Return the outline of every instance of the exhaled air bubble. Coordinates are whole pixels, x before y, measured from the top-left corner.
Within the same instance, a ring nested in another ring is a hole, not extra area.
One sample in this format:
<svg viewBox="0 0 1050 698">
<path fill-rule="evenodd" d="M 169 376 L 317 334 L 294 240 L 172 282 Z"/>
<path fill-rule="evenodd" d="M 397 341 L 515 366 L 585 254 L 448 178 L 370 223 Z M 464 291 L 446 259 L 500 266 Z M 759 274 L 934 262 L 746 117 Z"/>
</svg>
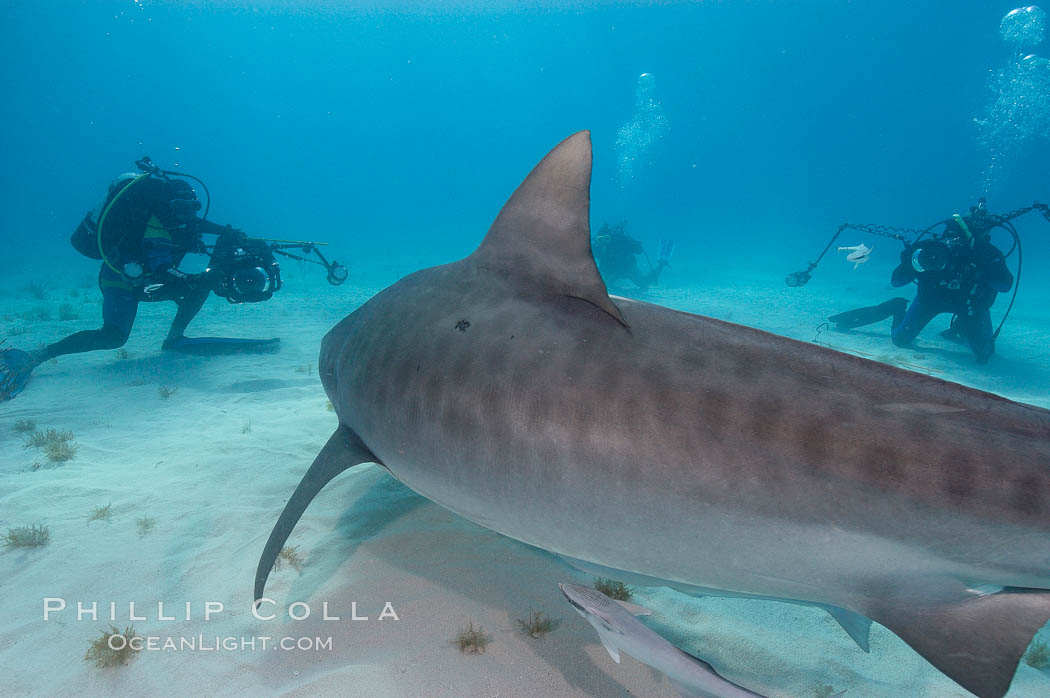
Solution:
<svg viewBox="0 0 1050 698">
<path fill-rule="evenodd" d="M 1046 13 L 1039 7 L 1033 5 L 1012 10 L 1001 20 L 1000 32 L 1003 39 L 1020 50 L 1036 46 L 1043 40 L 1045 27 Z"/>
<path fill-rule="evenodd" d="M 621 188 L 634 178 L 640 169 L 647 165 L 654 145 L 665 136 L 669 129 L 668 123 L 659 100 L 656 95 L 655 77 L 650 73 L 642 73 L 637 80 L 635 91 L 635 107 L 631 118 L 619 128 L 617 135 L 616 146 Z"/>
<path fill-rule="evenodd" d="M 1035 54 L 1024 55 L 1043 40 L 1047 13 L 1035 5 L 1012 10 L 1002 20 L 1000 27 L 1001 36 L 1011 47 L 1012 55 L 1006 64 L 998 70 L 990 85 L 992 92 L 996 95 L 984 118 L 975 120 L 980 130 L 980 143 L 989 152 L 989 163 L 985 175 L 985 187 L 989 188 L 1010 159 L 1037 140 L 1050 140 L 1050 61 Z"/>
</svg>

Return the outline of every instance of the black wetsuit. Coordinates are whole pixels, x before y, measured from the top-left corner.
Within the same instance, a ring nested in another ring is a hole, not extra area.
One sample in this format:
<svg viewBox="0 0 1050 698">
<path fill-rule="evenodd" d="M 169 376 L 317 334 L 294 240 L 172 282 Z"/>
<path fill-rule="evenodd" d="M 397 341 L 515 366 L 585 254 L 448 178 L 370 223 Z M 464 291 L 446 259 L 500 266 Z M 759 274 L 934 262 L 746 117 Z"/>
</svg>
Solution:
<svg viewBox="0 0 1050 698">
<path fill-rule="evenodd" d="M 220 233 L 229 229 L 193 216 L 187 218 L 176 215 L 171 206 L 172 196 L 184 195 L 185 184 L 177 180 L 150 177 L 139 183 L 132 184 L 124 196 L 115 202 L 105 220 L 106 238 L 112 242 L 101 265 L 98 284 L 103 298 L 102 308 L 103 324 L 101 329 L 78 332 L 33 353 L 37 363 L 62 355 L 122 347 L 126 343 L 134 323 L 139 302 L 146 300 L 172 300 L 178 308 L 165 342 L 166 346 L 181 339 L 186 328 L 202 307 L 212 289 L 207 275 L 185 275 L 176 269 L 187 252 L 202 251 L 201 234 Z M 138 280 L 128 279 L 121 271 L 128 262 L 137 262 L 145 274 Z M 146 288 L 161 284 L 146 298 Z M 176 182 L 182 185 L 183 191 L 178 193 Z"/>
<path fill-rule="evenodd" d="M 971 247 L 964 238 L 955 245 L 950 259 L 943 270 L 918 273 L 912 265 L 912 248 L 906 248 L 902 255 L 901 263 L 892 273 L 891 284 L 899 288 L 917 279 L 917 293 L 903 317 L 892 329 L 892 341 L 901 347 L 910 344 L 935 315 L 951 312 L 958 317 L 954 328 L 970 345 L 978 362 L 985 363 L 995 350 L 990 311 L 998 293 L 1008 291 L 1013 285 L 1013 276 L 1006 265 L 1003 253 L 983 237 L 974 241 Z"/>
</svg>

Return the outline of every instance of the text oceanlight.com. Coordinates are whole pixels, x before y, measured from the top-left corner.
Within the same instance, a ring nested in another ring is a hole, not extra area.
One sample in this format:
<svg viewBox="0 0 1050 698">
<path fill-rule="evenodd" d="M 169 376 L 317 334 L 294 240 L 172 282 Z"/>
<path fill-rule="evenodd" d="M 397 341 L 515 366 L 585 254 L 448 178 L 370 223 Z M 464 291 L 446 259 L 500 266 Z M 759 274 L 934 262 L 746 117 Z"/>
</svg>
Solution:
<svg viewBox="0 0 1050 698">
<path fill-rule="evenodd" d="M 225 636 L 206 636 L 202 635 L 173 637 L 145 636 L 133 636 L 129 638 L 116 633 L 109 636 L 106 641 L 110 649 L 120 652 L 128 647 L 135 651 L 263 651 L 270 650 L 293 651 L 332 651 L 332 637 L 289 637 L 255 636 L 245 637 Z"/>
</svg>

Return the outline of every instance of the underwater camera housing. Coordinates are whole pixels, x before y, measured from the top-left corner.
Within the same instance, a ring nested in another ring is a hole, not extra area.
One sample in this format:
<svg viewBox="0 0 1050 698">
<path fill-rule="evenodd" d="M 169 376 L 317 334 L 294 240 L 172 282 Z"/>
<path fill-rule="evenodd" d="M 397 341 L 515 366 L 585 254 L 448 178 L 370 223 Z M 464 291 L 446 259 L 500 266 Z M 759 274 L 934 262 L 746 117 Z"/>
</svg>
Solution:
<svg viewBox="0 0 1050 698">
<path fill-rule="evenodd" d="M 959 245 L 952 239 L 947 240 L 939 239 L 932 239 L 921 242 L 913 251 L 911 257 L 911 265 L 916 274 L 938 273 L 943 272 L 951 267 L 956 259 L 959 252 Z"/>
<path fill-rule="evenodd" d="M 911 257 L 911 266 L 917 275 L 950 271 L 956 268 L 972 244 L 974 234 L 983 235 L 987 233 L 990 226 L 984 198 L 981 198 L 977 206 L 971 207 L 969 217 L 965 220 L 958 215 L 944 221 L 944 230 L 939 234 L 924 240 L 920 239 L 914 245 Z"/>
<path fill-rule="evenodd" d="M 209 271 L 217 275 L 217 280 L 213 288 L 215 293 L 232 304 L 263 302 L 270 299 L 281 287 L 280 267 L 269 244 L 264 240 L 249 238 L 238 231 L 219 237 L 212 255 Z"/>
</svg>

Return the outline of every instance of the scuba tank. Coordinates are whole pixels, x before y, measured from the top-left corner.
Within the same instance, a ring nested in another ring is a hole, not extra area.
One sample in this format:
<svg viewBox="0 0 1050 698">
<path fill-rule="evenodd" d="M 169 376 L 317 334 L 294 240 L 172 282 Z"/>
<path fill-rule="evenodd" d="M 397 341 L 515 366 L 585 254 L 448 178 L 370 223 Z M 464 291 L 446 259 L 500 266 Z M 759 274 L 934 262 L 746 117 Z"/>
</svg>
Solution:
<svg viewBox="0 0 1050 698">
<path fill-rule="evenodd" d="M 119 175 L 109 184 L 109 188 L 99 205 L 87 212 L 76 228 L 69 237 L 69 243 L 74 250 L 91 259 L 104 259 L 115 256 L 120 245 L 121 240 L 108 233 L 122 227 L 113 225 L 114 221 L 109 219 L 109 225 L 105 225 L 114 204 L 124 197 L 131 188 L 149 175 L 130 172 Z M 145 211 L 121 211 L 123 217 L 129 215 L 139 218 L 145 216 Z M 98 231 L 102 225 L 102 234 Z"/>
<path fill-rule="evenodd" d="M 207 193 L 207 187 L 195 176 L 161 169 L 146 156 L 135 162 L 140 171 L 121 174 L 112 181 L 106 195 L 96 208 L 86 214 L 71 236 L 70 242 L 76 251 L 90 258 L 103 261 L 117 273 L 122 272 L 113 264 L 125 257 L 136 255 L 144 232 L 152 216 L 157 216 L 164 227 L 174 229 L 194 218 L 202 207 L 192 187 L 187 182 L 170 176 L 188 177 L 199 182 Z"/>
<path fill-rule="evenodd" d="M 139 174 L 128 172 L 120 175 L 112 181 L 106 194 L 96 207 L 87 213 L 71 235 L 70 242 L 73 248 L 82 255 L 95 260 L 102 260 L 103 256 L 98 237 L 98 228 L 100 220 L 118 195 L 138 179 Z"/>
</svg>

